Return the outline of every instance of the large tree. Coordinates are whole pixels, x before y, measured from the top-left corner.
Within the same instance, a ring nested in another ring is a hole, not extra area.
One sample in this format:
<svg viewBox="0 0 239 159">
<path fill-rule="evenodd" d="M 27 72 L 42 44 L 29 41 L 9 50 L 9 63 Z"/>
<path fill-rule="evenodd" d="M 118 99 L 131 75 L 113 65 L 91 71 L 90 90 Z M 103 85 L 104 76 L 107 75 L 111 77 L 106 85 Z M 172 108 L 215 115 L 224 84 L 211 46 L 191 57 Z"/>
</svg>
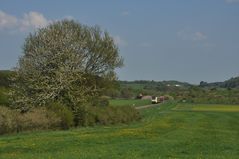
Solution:
<svg viewBox="0 0 239 159">
<path fill-rule="evenodd" d="M 26 39 L 23 48 L 23 54 L 20 58 L 16 70 L 16 75 L 14 79 L 15 83 L 12 96 L 14 102 L 14 106 L 23 110 L 27 110 L 32 107 L 45 106 L 50 102 L 60 102 L 70 107 L 73 111 L 77 111 L 79 105 L 87 102 L 88 99 L 98 95 L 105 86 L 102 81 L 107 81 L 109 82 L 116 79 L 115 68 L 123 66 L 123 61 L 119 54 L 118 48 L 107 31 L 103 31 L 97 26 L 92 27 L 81 24 L 72 20 L 63 20 L 51 24 L 44 28 L 39 29 L 29 35 Z"/>
</svg>

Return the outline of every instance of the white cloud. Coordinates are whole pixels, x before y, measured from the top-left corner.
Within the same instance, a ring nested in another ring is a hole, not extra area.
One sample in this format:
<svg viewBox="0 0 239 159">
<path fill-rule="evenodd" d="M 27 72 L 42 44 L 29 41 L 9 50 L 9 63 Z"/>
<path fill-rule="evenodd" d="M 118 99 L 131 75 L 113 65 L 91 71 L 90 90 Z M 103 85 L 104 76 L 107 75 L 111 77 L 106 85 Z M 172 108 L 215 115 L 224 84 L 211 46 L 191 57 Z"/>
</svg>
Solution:
<svg viewBox="0 0 239 159">
<path fill-rule="evenodd" d="M 128 43 L 123 39 L 119 36 L 118 35 L 113 37 L 114 41 L 116 44 L 116 45 L 124 47 L 128 45 Z"/>
<path fill-rule="evenodd" d="M 193 40 L 194 40 L 198 41 L 207 39 L 207 36 L 201 32 L 195 32 L 193 35 Z"/>
<path fill-rule="evenodd" d="M 123 16 L 128 16 L 130 14 L 129 11 L 124 11 L 120 14 Z"/>
<path fill-rule="evenodd" d="M 177 33 L 178 37 L 182 39 L 183 40 L 198 41 L 206 40 L 207 38 L 207 36 L 203 33 L 199 31 L 194 32 L 187 30 L 182 30 Z"/>
<path fill-rule="evenodd" d="M 17 18 L 13 16 L 9 15 L 4 12 L 0 10 L 0 29 L 11 28 L 16 26 L 17 24 Z"/>
<path fill-rule="evenodd" d="M 40 28 L 45 26 L 50 23 L 50 20 L 47 20 L 44 16 L 44 15 L 38 12 L 30 11 L 32 12 L 26 13 L 24 14 L 22 18 L 18 18 L 12 15 L 6 13 L 0 10 L 0 29 L 16 30 L 23 31 L 27 31 L 36 28 Z"/>
<path fill-rule="evenodd" d="M 38 28 L 45 27 L 50 21 L 46 19 L 43 15 L 43 14 L 36 12 L 30 12 L 26 14 L 24 14 L 23 19 L 21 19 L 19 20 L 19 24 L 20 30 L 28 30 L 30 28 Z"/>
<path fill-rule="evenodd" d="M 239 0 L 225 0 L 226 3 L 239 3 Z"/>
</svg>

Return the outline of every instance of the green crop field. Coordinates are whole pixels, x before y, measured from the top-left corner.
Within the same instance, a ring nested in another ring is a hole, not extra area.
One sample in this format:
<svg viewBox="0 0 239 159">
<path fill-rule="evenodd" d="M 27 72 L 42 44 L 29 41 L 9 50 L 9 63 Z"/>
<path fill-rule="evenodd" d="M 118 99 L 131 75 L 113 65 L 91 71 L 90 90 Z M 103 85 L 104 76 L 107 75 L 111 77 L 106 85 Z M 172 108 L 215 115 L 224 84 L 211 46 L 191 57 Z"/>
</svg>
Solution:
<svg viewBox="0 0 239 159">
<path fill-rule="evenodd" d="M 147 105 L 151 104 L 151 100 L 147 100 L 133 99 L 126 99 L 128 100 L 124 99 L 112 99 L 114 100 L 110 100 L 110 105 L 113 106 L 140 106 Z"/>
<path fill-rule="evenodd" d="M 84 159 L 103 158 L 101 159 L 123 158 L 134 159 L 147 158 L 151 159 L 170 158 L 186 158 L 190 159 L 194 158 L 229 159 L 235 159 L 239 158 L 239 113 L 236 108 L 238 106 L 196 105 L 167 103 L 157 107 L 141 110 L 143 118 L 141 122 L 133 123 L 129 125 L 107 126 L 100 126 L 88 128 L 82 128 L 65 131 L 57 131 L 28 133 L 24 133 L 0 136 L 0 159 L 14 159 L 19 158 L 28 159 L 32 158 L 36 159 L 43 158 L 59 158 L 76 159 L 80 158 Z M 221 109 L 222 106 L 232 110 L 228 112 L 227 110 Z M 220 109 L 220 111 L 214 111 L 214 110 Z M 213 111 L 209 109 L 211 107 Z"/>
<path fill-rule="evenodd" d="M 200 111 L 209 111 L 226 112 L 239 112 L 239 105 L 228 105 L 212 104 L 206 104 L 208 105 L 204 104 L 179 104 L 173 109 L 176 110 L 183 110 Z"/>
</svg>

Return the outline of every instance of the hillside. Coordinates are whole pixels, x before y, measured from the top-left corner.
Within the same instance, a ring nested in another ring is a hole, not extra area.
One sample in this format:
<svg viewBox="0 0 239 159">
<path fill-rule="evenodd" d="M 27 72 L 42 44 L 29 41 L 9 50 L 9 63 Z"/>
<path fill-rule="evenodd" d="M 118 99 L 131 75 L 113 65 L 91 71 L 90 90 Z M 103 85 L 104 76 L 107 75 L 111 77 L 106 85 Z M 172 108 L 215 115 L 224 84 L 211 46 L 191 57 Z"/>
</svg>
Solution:
<svg viewBox="0 0 239 159">
<path fill-rule="evenodd" d="M 239 75 L 238 77 L 232 78 L 224 82 L 223 87 L 226 88 L 239 88 Z"/>
<path fill-rule="evenodd" d="M 119 82 L 121 89 L 127 89 L 127 88 L 131 91 L 136 95 L 140 93 L 144 94 L 145 95 L 153 95 L 157 96 L 161 94 L 164 94 L 170 92 L 177 91 L 181 91 L 186 90 L 194 86 L 190 84 L 185 82 L 173 81 L 175 80 L 167 81 L 151 81 L 141 80 L 139 81 L 119 81 Z"/>
<path fill-rule="evenodd" d="M 238 77 L 234 77 L 230 79 L 223 82 L 215 82 L 211 83 L 203 82 L 205 81 L 200 82 L 200 86 L 203 87 L 211 87 L 226 88 L 239 88 L 239 75 Z"/>
<path fill-rule="evenodd" d="M 149 95 L 157 96 L 166 95 L 172 96 L 175 100 L 188 102 L 193 103 L 212 103 L 235 104 L 239 104 L 239 98 L 238 100 L 239 92 L 239 77 L 235 77 L 237 78 L 232 78 L 223 82 L 206 83 L 202 81 L 199 85 L 193 85 L 188 83 L 175 81 L 157 81 L 159 82 L 153 81 L 120 81 L 120 86 L 121 92 L 127 92 L 128 95 L 132 95 L 128 97 L 138 96 L 138 94 Z"/>
<path fill-rule="evenodd" d="M 135 81 L 119 81 L 119 83 L 123 86 L 134 86 L 132 87 L 139 85 L 141 85 L 143 87 L 155 87 L 159 86 L 160 87 L 170 86 L 183 87 L 189 87 L 193 85 L 185 82 L 181 82 L 173 80 L 167 81 L 157 81 L 151 80 L 153 81 L 141 80 L 137 80 Z"/>
</svg>

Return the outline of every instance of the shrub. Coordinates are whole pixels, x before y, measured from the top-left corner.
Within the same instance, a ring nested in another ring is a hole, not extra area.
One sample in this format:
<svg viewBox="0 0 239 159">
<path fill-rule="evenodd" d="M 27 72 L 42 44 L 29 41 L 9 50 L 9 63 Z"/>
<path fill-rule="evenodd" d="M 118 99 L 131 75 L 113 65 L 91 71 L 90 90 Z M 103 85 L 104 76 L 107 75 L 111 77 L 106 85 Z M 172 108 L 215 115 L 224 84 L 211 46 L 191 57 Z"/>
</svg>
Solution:
<svg viewBox="0 0 239 159">
<path fill-rule="evenodd" d="M 36 108 L 24 113 L 18 113 L 17 117 L 17 132 L 22 131 L 28 131 L 39 130 L 54 129 L 59 128 L 61 120 L 60 119 L 55 113 L 44 108 Z"/>
<path fill-rule="evenodd" d="M 8 88 L 11 84 L 12 83 L 10 79 L 14 73 L 13 71 L 5 70 L 0 70 L 0 87 L 3 87 Z"/>
<path fill-rule="evenodd" d="M 101 97 L 96 98 L 98 97 L 94 97 L 90 100 L 92 101 L 90 102 L 92 106 L 99 106 L 100 107 L 109 106 L 109 97 L 105 96 L 101 96 Z"/>
<path fill-rule="evenodd" d="M 10 109 L 6 107 L 0 106 L 0 134 L 3 134 L 13 132 L 16 130 L 16 121 L 15 116 L 16 118 L 16 112 L 11 110 Z"/>
<path fill-rule="evenodd" d="M 140 119 L 140 115 L 138 111 L 134 108 L 129 106 L 115 107 L 110 106 L 106 107 L 101 107 L 89 106 L 91 107 L 87 107 L 86 111 L 87 111 L 85 118 L 85 122 L 84 124 L 85 126 L 100 125 L 107 125 L 121 123 L 128 123 L 134 121 L 136 121 Z"/>
<path fill-rule="evenodd" d="M 174 97 L 169 95 L 165 95 L 165 100 L 174 100 Z"/>
<path fill-rule="evenodd" d="M 73 124 L 73 115 L 72 111 L 69 110 L 68 107 L 67 107 L 62 104 L 58 102 L 54 102 L 56 103 L 51 103 L 49 107 L 49 111 L 50 110 L 56 113 L 56 115 L 60 118 L 60 122 L 61 128 L 65 129 L 69 129 Z"/>
<path fill-rule="evenodd" d="M 9 104 L 9 102 L 8 95 L 7 95 L 9 91 L 7 88 L 1 88 L 0 86 L 0 105 L 3 105 L 8 106 Z"/>
<path fill-rule="evenodd" d="M 99 98 L 99 104 L 97 105 L 102 106 L 109 106 L 109 97 L 105 96 L 103 96 Z"/>
<path fill-rule="evenodd" d="M 60 119 L 55 113 L 44 108 L 36 108 L 29 111 L 25 113 L 21 113 L 14 110 L 12 110 L 6 107 L 1 106 L 0 109 L 0 134 L 10 133 L 24 131 L 44 130 L 49 129 L 56 129 L 60 127 L 61 121 Z"/>
</svg>

